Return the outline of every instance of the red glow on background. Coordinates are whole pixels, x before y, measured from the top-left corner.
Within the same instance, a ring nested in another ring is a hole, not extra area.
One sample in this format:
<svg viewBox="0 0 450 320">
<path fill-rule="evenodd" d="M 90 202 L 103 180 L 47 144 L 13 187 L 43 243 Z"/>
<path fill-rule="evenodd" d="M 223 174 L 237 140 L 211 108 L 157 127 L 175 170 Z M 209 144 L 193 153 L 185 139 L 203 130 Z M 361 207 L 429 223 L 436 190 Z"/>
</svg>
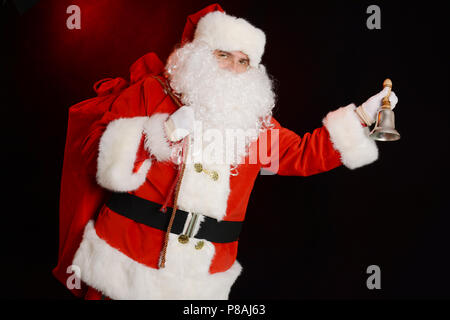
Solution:
<svg viewBox="0 0 450 320">
<path fill-rule="evenodd" d="M 77 100 L 88 98 L 94 93 L 91 89 L 94 82 L 105 77 L 128 77 L 128 70 L 132 63 L 147 52 L 154 52 L 164 61 L 180 40 L 186 17 L 207 4 L 200 3 L 196 5 L 175 3 L 157 1 L 101 0 L 42 0 L 20 18 L 19 32 L 17 36 L 19 49 L 18 61 L 21 61 L 22 74 L 34 70 L 37 77 L 33 82 L 58 82 L 58 90 L 65 89 Z M 66 20 L 71 16 L 66 11 L 70 5 L 78 5 L 81 11 L 81 29 L 67 29 Z"/>
</svg>

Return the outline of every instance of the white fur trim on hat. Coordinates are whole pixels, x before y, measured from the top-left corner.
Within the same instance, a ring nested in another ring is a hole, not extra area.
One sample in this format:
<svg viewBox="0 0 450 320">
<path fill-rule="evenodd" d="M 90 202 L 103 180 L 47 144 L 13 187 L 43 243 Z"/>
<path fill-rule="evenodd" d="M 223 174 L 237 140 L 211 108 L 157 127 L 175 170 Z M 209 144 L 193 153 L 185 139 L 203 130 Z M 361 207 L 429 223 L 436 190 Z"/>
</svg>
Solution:
<svg viewBox="0 0 450 320">
<path fill-rule="evenodd" d="M 250 61 L 250 65 L 254 67 L 258 66 L 261 60 L 264 50 L 266 39 L 265 35 L 263 31 L 255 27 L 245 20 L 241 18 L 237 18 L 218 11 L 214 11 L 204 16 L 198 23 L 194 37 L 195 40 L 200 40 L 206 42 L 211 48 L 226 51 L 241 51 L 249 56 Z"/>
</svg>

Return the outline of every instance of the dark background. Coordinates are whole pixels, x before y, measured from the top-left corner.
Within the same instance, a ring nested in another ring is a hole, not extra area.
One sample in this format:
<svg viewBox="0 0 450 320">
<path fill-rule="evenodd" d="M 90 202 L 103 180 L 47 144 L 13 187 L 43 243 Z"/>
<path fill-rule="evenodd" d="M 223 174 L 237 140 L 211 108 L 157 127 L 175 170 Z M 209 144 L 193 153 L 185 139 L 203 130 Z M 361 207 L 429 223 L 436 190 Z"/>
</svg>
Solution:
<svg viewBox="0 0 450 320">
<path fill-rule="evenodd" d="M 449 36 L 444 28 L 448 19 L 440 1 L 420 5 L 404 1 L 322 1 L 293 2 L 292 1 L 222 1 L 221 6 L 230 14 L 243 17 L 266 32 L 267 42 L 263 63 L 277 82 L 278 103 L 275 114 L 280 123 L 301 135 L 321 125 L 322 118 L 330 111 L 353 102 L 359 104 L 382 89 L 383 79 L 390 77 L 399 102 L 395 110 L 397 130 L 403 135 L 400 141 L 379 143 L 380 157 L 376 163 L 353 171 L 343 167 L 311 177 L 260 176 L 256 181 L 241 238 L 238 259 L 245 269 L 231 290 L 230 299 L 332 299 L 449 298 L 450 276 L 449 239 L 449 206 L 447 202 L 449 117 L 448 88 L 448 53 L 444 48 Z M 13 1 L 0 2 L 1 24 L 1 154 L 3 164 L 2 257 L 2 297 L 75 299 L 50 273 L 57 263 L 59 188 L 63 159 L 68 110 L 71 105 L 94 96 L 93 82 L 106 77 L 128 77 L 128 67 L 145 53 L 155 51 L 164 61 L 181 37 L 186 17 L 211 3 L 210 1 L 42 0 L 27 10 L 17 11 Z M 367 6 L 377 4 L 381 9 L 381 30 L 370 30 L 366 28 Z M 68 30 L 66 9 L 71 3 L 81 7 L 81 30 Z M 374 264 L 381 267 L 381 290 L 368 290 L 366 268 Z"/>
</svg>

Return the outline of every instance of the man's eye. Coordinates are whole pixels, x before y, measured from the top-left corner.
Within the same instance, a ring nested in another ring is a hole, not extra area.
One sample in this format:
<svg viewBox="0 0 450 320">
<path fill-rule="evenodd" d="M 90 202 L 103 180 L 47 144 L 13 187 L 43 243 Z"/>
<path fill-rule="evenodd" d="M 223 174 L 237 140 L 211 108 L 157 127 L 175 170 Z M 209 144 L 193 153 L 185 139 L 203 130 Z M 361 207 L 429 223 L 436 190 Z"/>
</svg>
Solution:
<svg viewBox="0 0 450 320">
<path fill-rule="evenodd" d="M 240 59 L 240 63 L 243 65 L 248 65 L 249 63 L 249 61 L 245 59 L 241 60 Z"/>
<path fill-rule="evenodd" d="M 219 57 L 223 58 L 227 58 L 229 55 L 224 53 L 220 53 L 219 56 Z"/>
</svg>

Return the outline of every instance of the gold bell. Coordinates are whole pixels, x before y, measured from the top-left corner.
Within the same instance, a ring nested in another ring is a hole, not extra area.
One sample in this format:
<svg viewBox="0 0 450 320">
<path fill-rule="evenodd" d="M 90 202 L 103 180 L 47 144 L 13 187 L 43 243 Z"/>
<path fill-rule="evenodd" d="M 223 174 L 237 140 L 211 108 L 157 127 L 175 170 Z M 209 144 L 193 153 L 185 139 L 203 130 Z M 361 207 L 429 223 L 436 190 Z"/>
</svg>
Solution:
<svg viewBox="0 0 450 320">
<path fill-rule="evenodd" d="M 395 141 L 400 139 L 400 135 L 395 128 L 395 117 L 394 113 L 391 109 L 389 98 L 392 88 L 392 82 L 390 79 L 386 79 L 383 83 L 383 87 L 388 87 L 390 88 L 387 95 L 383 98 L 382 102 L 383 104 L 377 114 L 376 123 L 374 129 L 370 132 L 370 137 L 378 141 Z"/>
</svg>

